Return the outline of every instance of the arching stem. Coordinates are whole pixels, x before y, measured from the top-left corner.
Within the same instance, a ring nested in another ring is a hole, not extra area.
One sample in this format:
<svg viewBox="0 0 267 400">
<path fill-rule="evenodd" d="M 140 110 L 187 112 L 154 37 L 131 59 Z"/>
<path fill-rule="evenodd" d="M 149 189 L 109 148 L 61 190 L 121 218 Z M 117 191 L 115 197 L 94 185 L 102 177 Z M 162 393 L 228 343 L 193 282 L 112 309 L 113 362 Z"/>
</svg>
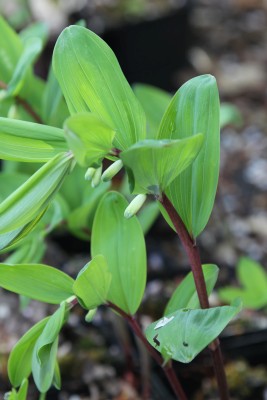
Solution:
<svg viewBox="0 0 267 400">
<path fill-rule="evenodd" d="M 163 193 L 161 197 L 157 199 L 162 205 L 168 214 L 182 243 L 184 249 L 188 256 L 192 271 L 201 307 L 202 309 L 209 308 L 209 302 L 202 267 L 199 250 L 193 238 L 189 234 L 182 220 L 171 202 L 165 194 Z M 209 346 L 212 356 L 215 374 L 217 381 L 219 394 L 221 400 L 229 400 L 229 393 L 220 345 L 219 339 L 215 339 Z"/>
</svg>

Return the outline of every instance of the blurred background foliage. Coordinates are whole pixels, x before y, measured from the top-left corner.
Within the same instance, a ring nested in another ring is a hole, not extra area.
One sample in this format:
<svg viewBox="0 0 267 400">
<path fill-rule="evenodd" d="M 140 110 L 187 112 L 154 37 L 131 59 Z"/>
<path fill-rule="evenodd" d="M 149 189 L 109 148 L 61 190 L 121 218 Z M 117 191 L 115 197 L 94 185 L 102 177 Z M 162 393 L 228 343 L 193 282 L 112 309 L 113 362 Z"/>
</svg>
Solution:
<svg viewBox="0 0 267 400">
<path fill-rule="evenodd" d="M 12 0 L 8 2 L 1 0 L 0 4 L 3 14 L 14 28 L 20 29 L 34 20 L 38 20 L 45 21 L 51 29 L 51 34 L 57 34 L 78 15 L 82 15 L 89 23 L 92 29 L 98 33 L 102 32 L 107 28 L 125 23 L 155 19 L 181 8 L 185 5 L 186 0 L 88 0 Z"/>
</svg>

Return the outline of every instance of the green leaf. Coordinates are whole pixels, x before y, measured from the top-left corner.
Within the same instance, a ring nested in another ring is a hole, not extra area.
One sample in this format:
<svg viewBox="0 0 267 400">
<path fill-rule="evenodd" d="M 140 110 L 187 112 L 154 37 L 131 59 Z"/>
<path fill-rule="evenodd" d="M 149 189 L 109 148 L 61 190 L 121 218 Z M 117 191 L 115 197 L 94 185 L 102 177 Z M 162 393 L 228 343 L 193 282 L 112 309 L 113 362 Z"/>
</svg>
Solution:
<svg viewBox="0 0 267 400">
<path fill-rule="evenodd" d="M 15 109 L 16 112 L 18 108 L 18 106 L 16 103 L 14 106 L 13 102 L 14 103 L 13 99 L 9 98 L 5 98 L 0 101 L 0 116 L 3 117 L 7 117 L 10 113 L 10 109 L 11 111 Z M 1 66 L 1 62 L 0 64 Z"/>
<path fill-rule="evenodd" d="M 58 390 L 62 389 L 61 388 L 61 377 L 59 365 L 57 361 L 56 360 L 55 367 L 53 381 L 52 383 L 54 387 Z"/>
<path fill-rule="evenodd" d="M 20 39 L 16 33 L 7 23 L 4 18 L 0 14 L 0 33 L 1 31 L 0 38 L 0 78 L 3 82 L 8 83 L 11 78 L 21 54 L 23 50 L 23 45 Z"/>
<path fill-rule="evenodd" d="M 0 172 L 0 185 L 1 189 L 0 194 L 0 201 L 2 201 L 15 190 L 26 181 L 29 177 L 29 175 L 18 172 Z"/>
<path fill-rule="evenodd" d="M 107 300 L 115 304 L 127 313 L 134 314 L 139 306 L 143 296 L 146 280 L 146 253 L 144 237 L 138 219 L 134 217 L 128 220 L 124 218 L 124 211 L 128 204 L 121 194 L 115 192 L 109 192 L 103 196 L 96 213 L 93 225 L 91 248 L 92 257 L 101 254 L 106 258 L 112 278 Z"/>
<path fill-rule="evenodd" d="M 16 387 L 20 386 L 25 378 L 28 378 L 31 372 L 31 361 L 34 347 L 37 340 L 45 326 L 49 318 L 49 316 L 36 324 L 22 336 L 20 340 L 16 344 L 13 348 L 10 354 L 8 361 L 8 373 L 9 379 L 13 386 Z"/>
<path fill-rule="evenodd" d="M 48 206 L 59 189 L 65 177 L 69 172 L 72 165 L 72 154 L 66 153 L 60 153 L 44 165 L 21 186 L 0 204 L 0 234 L 9 232 L 17 229 L 30 222 Z"/>
<path fill-rule="evenodd" d="M 183 139 L 201 133 L 204 135 L 204 143 L 200 152 L 193 164 L 189 167 L 172 182 L 166 192 L 167 196 L 173 204 L 184 223 L 189 233 L 195 237 L 199 235 L 206 225 L 210 216 L 213 206 L 218 181 L 219 169 L 219 128 L 220 110 L 218 92 L 215 78 L 210 75 L 202 75 L 190 80 L 181 87 L 173 98 L 166 112 L 163 117 L 159 130 L 158 139 Z"/>
<path fill-rule="evenodd" d="M 24 295 L 37 300 L 53 304 L 58 304 L 69 297 L 73 295 L 72 287 L 74 280 L 63 272 L 55 268 L 46 265 L 38 264 L 24 264 L 12 265 L 1 263 L 0 266 L 0 286 L 6 289 L 22 295 Z"/>
<path fill-rule="evenodd" d="M 61 89 L 53 71 L 52 67 L 51 65 L 49 72 L 47 81 L 43 95 L 42 102 L 42 118 L 44 122 L 48 125 L 54 125 L 52 126 L 62 127 L 65 120 L 69 115 L 68 109 L 66 104 L 63 98 L 63 95 Z"/>
<path fill-rule="evenodd" d="M 48 39 L 49 33 L 48 26 L 46 23 L 42 22 L 37 22 L 29 25 L 19 33 L 20 37 L 24 44 L 30 38 L 38 38 L 41 40 L 42 44 L 42 48 L 44 47 Z"/>
<path fill-rule="evenodd" d="M 64 135 L 64 131 L 60 129 L 40 124 L 6 118 L 0 118 L 0 139 L 1 143 L 0 154 L 0 158 L 7 160 L 27 162 L 45 162 L 56 156 L 59 153 L 68 150 Z"/>
<path fill-rule="evenodd" d="M 170 314 L 182 308 L 186 308 L 193 309 L 200 308 L 200 305 L 193 276 L 192 272 L 187 274 L 187 275 L 178 286 L 171 297 L 164 311 L 164 315 Z M 204 264 L 202 267 L 208 295 L 212 292 L 218 277 L 219 270 L 217 266 L 213 264 Z"/>
<path fill-rule="evenodd" d="M 46 246 L 42 235 L 35 235 L 20 246 L 10 255 L 5 260 L 5 264 L 15 264 L 40 263 L 44 255 L 46 248 Z"/>
<path fill-rule="evenodd" d="M 55 197 L 49 206 L 47 211 L 42 219 L 40 223 L 37 227 L 38 230 L 41 231 L 41 235 L 47 235 L 55 229 L 61 224 L 64 224 L 70 211 L 68 205 L 63 197 L 58 193 L 57 193 Z"/>
<path fill-rule="evenodd" d="M 159 351 L 161 352 L 165 360 L 172 359 L 184 363 L 189 363 L 210 343 L 218 336 L 234 316 L 240 312 L 242 306 L 239 302 L 230 306 L 216 307 L 208 309 L 182 309 L 170 314 L 159 320 L 153 323 L 146 329 L 145 334 L 150 344 Z"/>
<path fill-rule="evenodd" d="M 36 226 L 42 218 L 44 214 L 46 211 L 46 209 L 44 209 L 31 221 L 21 227 L 6 233 L 0 234 L 0 254 L 4 252 L 6 252 L 12 249 L 18 245 L 26 236 L 34 230 Z"/>
<path fill-rule="evenodd" d="M 6 22 L 0 15 L 0 80 L 6 84 L 8 84 L 12 78 L 20 60 L 23 52 L 23 44 L 21 39 L 16 33 Z M 44 86 L 44 82 L 39 78 L 35 77 L 32 73 L 30 66 L 24 78 L 24 84 L 21 89 L 19 97 L 26 100 L 38 115 L 41 111 L 41 102 Z M 30 114 L 26 114 L 23 108 L 19 107 L 27 119 L 31 120 Z"/>
<path fill-rule="evenodd" d="M 42 40 L 36 37 L 30 37 L 25 43 L 23 51 L 19 59 L 11 79 L 9 83 L 8 82 L 7 96 L 14 96 L 18 95 L 21 89 L 25 82 L 26 75 L 29 69 L 40 53 L 42 49 Z"/>
<path fill-rule="evenodd" d="M 134 92 L 136 96 L 140 102 L 144 110 L 146 115 L 147 125 L 147 139 L 155 139 L 156 137 L 161 120 L 171 100 L 171 95 L 167 92 L 155 87 L 145 84 L 136 84 L 133 88 Z"/>
<path fill-rule="evenodd" d="M 73 292 L 77 297 L 81 305 L 88 310 L 93 309 L 104 303 L 105 303 L 110 286 L 111 280 L 111 274 L 108 268 L 107 262 L 105 258 L 101 255 L 97 255 L 81 270 L 75 281 L 73 285 Z"/>
<path fill-rule="evenodd" d="M 42 101 L 44 89 L 44 81 L 41 79 L 35 76 L 31 73 L 29 73 L 29 77 L 25 78 L 24 85 L 23 85 L 19 94 L 19 97 L 26 100 L 39 117 L 41 116 L 42 108 Z M 31 114 L 27 113 L 24 107 L 20 106 L 19 113 L 27 121 L 35 122 Z"/>
<path fill-rule="evenodd" d="M 101 184 L 94 189 L 83 180 L 83 194 L 80 199 L 81 204 L 76 207 L 67 217 L 67 224 L 68 230 L 78 237 L 84 240 L 89 240 L 90 238 L 93 223 L 93 219 L 98 205 L 100 200 L 104 194 L 110 186 L 109 182 Z M 73 188 L 70 189 L 73 190 Z"/>
<path fill-rule="evenodd" d="M 81 205 L 81 200 L 85 197 L 85 192 L 88 193 L 94 192 L 90 185 L 85 185 L 85 175 L 86 169 L 82 168 L 77 164 L 76 164 L 73 169 L 71 173 L 65 179 L 60 190 L 60 193 L 64 198 L 68 205 L 71 211 L 73 210 Z M 76 193 L 80 193 L 79 197 Z M 90 194 L 87 195 L 90 196 Z"/>
<path fill-rule="evenodd" d="M 99 37 L 88 29 L 78 26 L 70 26 L 63 31 L 59 37 L 56 44 L 53 57 L 53 66 L 55 74 L 59 82 L 68 105 L 71 114 L 87 111 L 91 111 L 101 119 L 109 126 L 116 131 L 114 146 L 122 150 L 136 142 L 145 138 L 145 117 L 144 112 L 132 91 L 122 72 L 118 62 L 114 54 L 108 45 Z"/>
<path fill-rule="evenodd" d="M 120 156 L 127 171 L 129 179 L 130 189 L 134 194 L 145 194 L 149 193 L 158 196 L 164 191 L 179 174 L 191 164 L 199 152 L 203 141 L 203 135 L 200 134 L 193 137 L 181 140 L 146 140 L 135 144 L 125 151 L 121 152 Z"/>
<path fill-rule="evenodd" d="M 71 151 L 73 152 L 76 159 L 79 164 L 84 167 L 88 167 L 92 166 L 96 168 L 100 166 L 103 158 L 110 152 L 113 146 L 112 143 L 116 132 L 95 115 L 91 113 L 81 113 L 70 117 L 65 121 L 64 127 L 68 144 Z"/>
<path fill-rule="evenodd" d="M 26 379 L 24 379 L 19 390 L 17 394 L 17 400 L 27 400 L 28 384 L 28 380 Z"/>
<path fill-rule="evenodd" d="M 97 207 L 102 196 L 110 186 L 110 183 L 102 183 L 96 188 L 92 188 L 85 180 L 85 174 L 86 170 L 81 168 L 77 163 L 71 174 L 67 176 L 60 190 L 60 192 L 70 209 L 65 218 L 67 224 L 68 230 L 82 239 L 86 240 L 90 239 L 90 237 L 94 215 Z M 78 192 L 80 196 L 76 196 Z"/>
<path fill-rule="evenodd" d="M 13 387 L 12 390 L 4 395 L 4 400 L 27 400 L 28 384 L 28 380 L 26 379 L 24 379 L 21 386 L 18 391 L 18 393 Z"/>
<path fill-rule="evenodd" d="M 52 385 L 55 374 L 56 366 L 56 360 L 58 344 L 58 336 L 61 329 L 65 321 L 66 315 L 66 303 L 64 302 L 52 316 L 48 320 L 41 334 L 36 342 L 33 353 L 32 360 L 32 371 L 34 380 L 37 387 L 40 392 L 43 393 L 47 392 L 51 385 Z"/>
<path fill-rule="evenodd" d="M 242 287 L 240 288 L 228 286 L 218 290 L 218 295 L 221 300 L 226 302 L 230 302 L 237 298 L 237 297 L 241 298 L 246 308 L 258 309 L 266 306 L 267 302 L 267 275 L 263 267 L 258 263 L 246 257 L 242 257 L 237 266 L 237 271 L 238 279 Z"/>
</svg>

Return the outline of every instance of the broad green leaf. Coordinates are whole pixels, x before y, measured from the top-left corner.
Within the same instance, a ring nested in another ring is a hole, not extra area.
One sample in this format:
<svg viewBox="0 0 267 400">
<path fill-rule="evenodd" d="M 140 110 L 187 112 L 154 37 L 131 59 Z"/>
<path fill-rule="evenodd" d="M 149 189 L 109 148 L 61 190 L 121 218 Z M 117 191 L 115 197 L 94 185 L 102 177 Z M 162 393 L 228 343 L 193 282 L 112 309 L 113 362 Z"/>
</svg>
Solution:
<svg viewBox="0 0 267 400">
<path fill-rule="evenodd" d="M 100 200 L 104 194 L 110 186 L 110 182 L 102 183 L 96 188 L 93 188 L 85 182 L 83 182 L 83 186 L 86 186 L 82 198 L 80 199 L 81 203 L 77 208 L 70 212 L 66 219 L 67 223 L 68 230 L 78 237 L 84 240 L 89 240 L 91 235 L 93 220 L 96 210 Z"/>
<path fill-rule="evenodd" d="M 129 179 L 130 189 L 134 194 L 153 194 L 159 197 L 177 176 L 193 162 L 200 150 L 203 140 L 203 135 L 200 134 L 193 137 L 181 140 L 147 140 L 137 143 L 126 150 L 120 153 L 120 157 L 127 171 Z"/>
<path fill-rule="evenodd" d="M 97 188 L 93 188 L 85 180 L 85 175 L 86 169 L 81 168 L 77 163 L 71 174 L 67 176 L 60 190 L 60 193 L 64 198 L 69 208 L 68 214 L 66 215 L 65 219 L 68 229 L 75 235 L 84 240 L 89 240 L 91 234 L 93 219 L 97 206 L 99 203 L 100 199 L 110 186 L 110 183 L 101 183 Z M 76 196 L 78 192 L 80 196 Z"/>
<path fill-rule="evenodd" d="M 68 205 L 63 197 L 58 193 L 57 193 L 55 197 L 49 206 L 48 209 L 37 228 L 40 232 L 41 230 L 41 235 L 45 235 L 46 236 L 60 225 L 60 224 L 65 223 L 70 211 Z"/>
<path fill-rule="evenodd" d="M 6 84 L 8 84 L 12 78 L 22 56 L 23 50 L 23 44 L 21 39 L 16 33 L 6 22 L 2 16 L 0 16 L 0 33 L 1 31 L 0 40 L 0 80 Z M 37 114 L 41 112 L 41 102 L 44 86 L 44 82 L 39 78 L 35 77 L 32 73 L 31 68 L 29 68 L 24 79 L 24 84 L 19 94 L 21 99 L 25 99 L 27 101 Z M 21 106 L 21 110 L 26 118 L 26 114 Z M 29 121 L 31 119 L 30 113 L 28 114 Z"/>
<path fill-rule="evenodd" d="M 237 266 L 237 272 L 239 283 L 241 284 L 241 288 L 228 286 L 218 290 L 218 295 L 221 300 L 226 302 L 230 302 L 237 298 L 237 297 L 241 298 L 244 304 L 244 307 L 255 309 L 261 308 L 267 305 L 267 275 L 263 267 L 258 263 L 246 257 L 242 257 Z"/>
<path fill-rule="evenodd" d="M 0 172 L 0 189 L 1 187 L 0 194 L 0 201 L 2 201 L 21 185 L 29 178 L 29 175 L 18 172 Z"/>
<path fill-rule="evenodd" d="M 171 297 L 164 311 L 164 315 L 171 314 L 179 309 L 186 308 L 193 309 L 200 308 L 200 305 L 193 276 L 192 272 L 187 274 L 187 275 L 178 286 Z M 212 292 L 218 277 L 219 270 L 217 266 L 213 264 L 204 264 L 202 267 L 208 295 Z"/>
<path fill-rule="evenodd" d="M 147 139 L 155 139 L 156 137 L 161 120 L 171 100 L 171 95 L 167 92 L 155 87 L 145 84 L 136 84 L 133 88 L 134 92 L 136 96 L 140 102 L 144 110 L 146 115 L 147 125 Z"/>
<path fill-rule="evenodd" d="M 35 264 L 40 263 L 45 253 L 46 247 L 44 240 L 42 236 L 37 234 L 32 237 L 20 246 L 10 255 L 4 260 L 5 264 L 18 264 L 23 263 L 21 264 L 33 263 Z"/>
<path fill-rule="evenodd" d="M 91 111 L 112 128 L 116 130 L 116 134 L 114 146 L 121 150 L 125 149 L 134 143 L 145 138 L 145 117 L 144 112 L 134 94 L 123 74 L 116 58 L 109 46 L 98 36 L 86 28 L 78 26 L 70 26 L 63 31 L 59 37 L 56 44 L 53 56 L 53 66 L 55 74 L 60 84 L 71 114 L 87 111 Z"/>
<path fill-rule="evenodd" d="M 31 221 L 47 207 L 59 189 L 65 177 L 69 173 L 73 160 L 73 155 L 68 153 L 60 153 L 44 165 L 21 186 L 0 204 L 0 234 L 9 232 L 20 228 Z"/>
<path fill-rule="evenodd" d="M 23 45 L 20 39 L 16 33 L 7 23 L 0 14 L 0 33 L 1 31 L 0 38 L 0 80 L 5 83 L 9 82 L 12 76 L 18 61 L 23 50 Z"/>
<path fill-rule="evenodd" d="M 108 268 L 107 262 L 105 258 L 101 255 L 97 255 L 80 271 L 73 285 L 73 292 L 77 297 L 81 305 L 88 310 L 93 309 L 106 302 L 107 296 L 110 286 L 112 276 Z"/>
<path fill-rule="evenodd" d="M 58 344 L 58 336 L 66 318 L 66 303 L 64 302 L 52 316 L 48 320 L 41 334 L 37 340 L 34 349 L 32 359 L 32 371 L 34 380 L 37 387 L 40 392 L 43 393 L 47 392 L 51 385 L 52 385 L 55 374 L 56 366 L 57 361 L 56 360 Z"/>
<path fill-rule="evenodd" d="M 45 212 L 46 212 L 46 208 L 40 212 L 33 220 L 19 228 L 13 230 L 6 233 L 0 234 L 0 254 L 4 252 L 6 252 L 12 249 L 22 242 L 22 240 L 30 233 L 31 233 L 42 218 Z"/>
<path fill-rule="evenodd" d="M 19 32 L 19 35 L 23 42 L 24 44 L 30 38 L 38 38 L 41 40 L 42 44 L 42 48 L 44 47 L 48 39 L 49 33 L 47 24 L 43 22 L 38 22 L 28 25 L 26 28 Z"/>
<path fill-rule="evenodd" d="M 220 110 L 218 92 L 215 78 L 210 75 L 202 75 L 190 80 L 181 87 L 175 95 L 163 117 L 159 130 L 158 139 L 183 139 L 201 133 L 204 135 L 204 142 L 199 154 L 194 163 L 179 175 L 171 184 L 165 193 L 173 204 L 184 223 L 189 233 L 194 237 L 198 236 L 206 225 L 210 216 L 213 206 L 217 186 L 219 170 L 219 140 Z"/>
<path fill-rule="evenodd" d="M 242 257 L 239 262 L 237 268 L 238 279 L 243 286 L 252 290 L 257 291 L 257 294 L 260 295 L 264 294 L 266 292 L 267 284 L 267 274 L 262 266 L 258 263 L 251 259 L 247 257 Z"/>
<path fill-rule="evenodd" d="M 0 286 L 6 289 L 22 295 L 24 295 L 37 300 L 53 304 L 58 304 L 65 300 L 69 297 L 73 295 L 72 287 L 74 280 L 63 272 L 55 268 L 41 264 L 23 264 L 11 265 L 3 263 L 0 263 Z"/>
<path fill-rule="evenodd" d="M 29 162 L 45 162 L 56 156 L 59 152 L 67 151 L 68 149 L 64 136 L 64 131 L 58 128 L 30 122 L 22 121 L 6 118 L 0 118 L 0 139 L 1 143 L 0 154 L 0 158 L 7 160 Z"/>
<path fill-rule="evenodd" d="M 112 278 L 107 300 L 115 304 L 127 313 L 134 314 L 139 306 L 143 296 L 146 280 L 146 252 L 143 231 L 136 216 L 128 220 L 124 216 L 124 211 L 128 204 L 122 195 L 116 192 L 109 192 L 103 196 L 96 213 L 93 225 L 91 248 L 92 257 L 101 254 L 106 258 Z"/>
<path fill-rule="evenodd" d="M 10 354 L 8 361 L 8 373 L 9 379 L 13 386 L 16 387 L 20 386 L 25 378 L 28 378 L 31 372 L 31 361 L 34 347 L 37 340 L 44 328 L 49 318 L 49 316 L 36 324 L 22 336 L 20 340 L 16 344 L 13 348 Z"/>
<path fill-rule="evenodd" d="M 60 193 L 64 198 L 68 205 L 71 211 L 73 210 L 81 205 L 81 198 L 83 198 L 85 192 L 90 193 L 94 190 L 91 186 L 85 183 L 85 175 L 86 169 L 80 167 L 77 163 L 73 169 L 71 173 L 65 179 L 60 190 Z M 77 194 L 78 193 L 81 195 L 77 196 Z"/>
<path fill-rule="evenodd" d="M 23 51 L 19 59 L 11 79 L 8 85 L 7 92 L 7 96 L 13 96 L 17 95 L 20 91 L 25 82 L 26 75 L 28 71 L 29 67 L 31 67 L 33 63 L 42 50 L 42 40 L 36 37 L 28 38 L 24 45 Z"/>
<path fill-rule="evenodd" d="M 184 363 L 189 363 L 210 343 L 218 336 L 234 316 L 238 314 L 242 307 L 240 301 L 230 306 L 216 307 L 208 309 L 182 309 L 170 314 L 159 320 L 153 323 L 146 329 L 145 334 L 150 344 L 162 354 L 165 360 L 172 359 Z"/>
<path fill-rule="evenodd" d="M 0 117 L 7 117 L 12 109 L 13 109 L 13 111 L 15 106 L 17 111 L 18 108 L 18 105 L 16 104 L 14 104 L 14 100 L 10 98 L 5 98 L 0 101 Z"/>
<path fill-rule="evenodd" d="M 91 166 L 96 168 L 100 166 L 103 159 L 111 150 L 113 146 L 113 140 L 116 132 L 95 115 L 91 113 L 81 113 L 70 117 L 65 121 L 64 127 L 68 144 L 71 151 L 73 152 L 76 159 L 79 164 L 84 167 L 89 167 Z"/>
<path fill-rule="evenodd" d="M 62 127 L 65 120 L 69 115 L 66 103 L 65 103 L 61 89 L 53 71 L 52 65 L 49 72 L 47 81 L 43 95 L 42 102 L 42 118 L 45 123 L 49 125 L 57 126 L 58 127 Z"/>
</svg>

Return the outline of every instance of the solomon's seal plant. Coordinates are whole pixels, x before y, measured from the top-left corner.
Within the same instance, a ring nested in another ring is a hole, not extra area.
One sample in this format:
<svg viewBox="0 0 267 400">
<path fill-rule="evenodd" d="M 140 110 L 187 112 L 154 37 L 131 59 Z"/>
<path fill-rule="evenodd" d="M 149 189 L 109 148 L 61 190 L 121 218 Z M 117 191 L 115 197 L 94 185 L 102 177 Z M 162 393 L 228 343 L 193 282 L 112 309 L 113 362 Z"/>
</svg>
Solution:
<svg viewBox="0 0 267 400">
<path fill-rule="evenodd" d="M 23 335 L 10 354 L 8 365 L 8 375 L 13 388 L 6 397 L 10 400 L 25 400 L 27 395 L 27 380 L 31 373 L 39 391 L 44 395 L 52 385 L 60 389 L 60 370 L 57 360 L 58 337 L 74 306 L 79 305 L 88 312 L 86 320 L 91 321 L 98 306 L 103 305 L 113 310 L 127 321 L 155 360 L 163 369 L 178 399 L 188 398 L 172 368 L 172 359 L 186 364 L 206 347 L 210 347 L 221 400 L 229 398 L 218 336 L 242 306 L 238 300 L 229 306 L 209 308 L 208 296 L 217 281 L 218 267 L 211 264 L 202 265 L 197 245 L 197 237 L 205 227 L 212 210 L 218 181 L 220 112 L 219 98 L 215 77 L 208 75 L 198 76 L 185 83 L 172 98 L 165 92 L 139 84 L 132 90 L 124 76 L 113 52 L 104 41 L 91 31 L 81 26 L 70 26 L 61 33 L 54 50 L 52 67 L 46 83 L 33 75 L 32 65 L 42 48 L 45 37 L 43 27 L 37 26 L 19 38 L 4 21 L 0 19 L 0 52 L 5 55 L 0 60 L 1 104 L 0 130 L 2 169 L 0 179 L 2 191 L 0 209 L 0 248 L 2 253 L 9 252 L 4 262 L 0 264 L 0 286 L 21 295 L 58 306 L 54 314 L 42 320 Z M 135 317 L 142 300 L 146 284 L 146 250 L 144 234 L 157 214 L 159 208 L 170 227 L 177 232 L 188 256 L 192 271 L 175 290 L 161 319 L 148 326 L 144 334 Z M 45 248 L 45 237 L 62 222 L 75 235 L 91 242 L 91 257 L 75 279 L 55 268 L 41 263 Z M 124 195 L 111 189 L 110 181 L 123 167 L 126 171 L 130 192 L 136 196 L 129 204 Z M 109 160 L 110 166 L 103 172 L 103 159 Z M 154 199 L 154 204 L 145 202 L 147 198 Z M 143 205 L 139 218 L 135 215 Z"/>
</svg>

